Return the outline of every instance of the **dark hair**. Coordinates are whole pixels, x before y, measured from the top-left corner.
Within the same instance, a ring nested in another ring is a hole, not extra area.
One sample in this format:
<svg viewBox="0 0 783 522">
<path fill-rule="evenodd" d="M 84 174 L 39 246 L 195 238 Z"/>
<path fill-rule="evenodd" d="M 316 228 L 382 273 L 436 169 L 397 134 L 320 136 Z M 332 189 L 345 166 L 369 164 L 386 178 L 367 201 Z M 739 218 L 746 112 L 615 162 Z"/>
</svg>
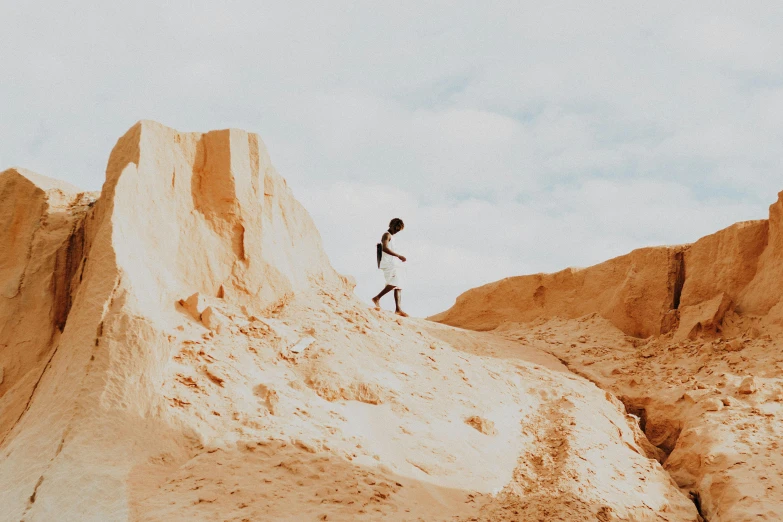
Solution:
<svg viewBox="0 0 783 522">
<path fill-rule="evenodd" d="M 404 222 L 399 218 L 395 218 L 390 221 L 389 228 L 390 229 L 394 228 L 398 226 L 400 227 L 400 229 L 404 228 Z"/>
</svg>

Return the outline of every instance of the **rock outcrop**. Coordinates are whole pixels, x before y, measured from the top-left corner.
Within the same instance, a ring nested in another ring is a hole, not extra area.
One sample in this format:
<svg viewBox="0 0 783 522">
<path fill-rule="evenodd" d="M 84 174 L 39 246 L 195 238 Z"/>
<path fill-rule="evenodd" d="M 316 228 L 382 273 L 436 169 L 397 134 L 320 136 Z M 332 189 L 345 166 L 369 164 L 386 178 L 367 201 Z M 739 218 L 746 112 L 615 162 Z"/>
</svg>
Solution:
<svg viewBox="0 0 783 522">
<path fill-rule="evenodd" d="M 0 174 L 0 247 L 0 365 L 3 377 L 0 381 L 0 396 L 4 399 L 0 412 L 0 440 L 4 439 L 27 405 L 27 400 L 38 383 L 64 328 L 74 295 L 80 283 L 84 245 L 84 217 L 97 195 L 83 192 L 65 183 L 49 179 L 21 169 L 9 169 Z"/>
<path fill-rule="evenodd" d="M 552 353 L 574 371 L 621 398 L 631 414 L 637 415 L 649 441 L 663 452 L 662 462 L 681 488 L 690 494 L 704 518 L 713 522 L 783 519 L 783 461 L 778 450 L 779 426 L 783 419 L 783 354 L 783 215 L 783 192 L 765 220 L 738 223 L 689 245 L 641 249 L 590 268 L 509 278 L 464 292 L 452 308 L 432 318 L 447 325 L 487 331 L 519 341 L 524 350 L 533 347 Z"/>
<path fill-rule="evenodd" d="M 783 192 L 781 192 L 776 203 L 770 206 L 770 212 L 766 245 L 758 259 L 757 268 L 752 279 L 739 296 L 738 305 L 747 313 L 760 315 L 768 314 L 779 323 L 783 317 Z"/>
<path fill-rule="evenodd" d="M 430 318 L 441 323 L 479 330 L 490 330 L 508 321 L 525 322 L 556 317 L 574 319 L 590 313 L 598 313 L 628 335 L 641 338 L 667 333 L 679 325 L 679 316 L 685 308 L 709 301 L 722 294 L 734 304 L 737 310 L 748 313 L 777 315 L 777 306 L 783 294 L 778 294 L 783 255 L 783 239 L 775 239 L 783 233 L 783 201 L 779 201 L 770 208 L 770 219 L 740 223 L 701 239 L 692 245 L 644 248 L 594 266 L 582 269 L 571 268 L 555 273 L 512 277 L 472 289 L 459 296 L 453 308 Z"/>
<path fill-rule="evenodd" d="M 157 413 L 167 405 L 160 391 L 171 350 L 171 333 L 186 313 L 177 300 L 197 292 L 213 297 L 222 292 L 224 300 L 258 316 L 289 301 L 295 291 L 317 287 L 348 288 L 348 283 L 330 267 L 312 220 L 271 165 L 265 146 L 255 135 L 235 130 L 183 134 L 154 122 L 143 121 L 131 128 L 118 142 L 109 159 L 105 183 L 99 199 L 61 183 L 16 169 L 0 174 L 0 191 L 2 300 L 0 306 L 0 357 L 4 378 L 0 388 L 0 432 L 5 457 L 0 464 L 0 505 L 16 519 L 51 512 L 47 504 L 30 504 L 29 498 L 52 488 L 91 492 L 58 511 L 61 520 L 89 519 L 127 510 L 115 492 L 125 487 L 124 477 L 135 462 L 173 445 L 170 424 Z M 107 465 L 92 467 L 90 473 L 73 473 L 73 460 L 88 464 L 104 458 Z M 98 452 L 93 445 L 96 437 L 105 443 Z"/>
<path fill-rule="evenodd" d="M 684 264 L 686 268 L 686 275 L 682 291 L 681 306 L 692 306 L 710 300 L 722 293 L 739 304 L 740 297 L 745 295 L 745 290 L 757 274 L 759 258 L 767 247 L 769 234 L 769 221 L 761 220 L 738 223 L 714 234 L 702 238 L 689 247 L 685 253 Z"/>
<path fill-rule="evenodd" d="M 0 455 L 0 521 L 101 520 L 440 520 L 599 519 L 697 521 L 697 510 L 654 457 L 660 456 L 616 398 L 569 372 L 557 359 L 538 349 L 520 349 L 516 341 L 371 310 L 352 295 L 352 281 L 332 270 L 313 222 L 273 167 L 259 137 L 237 130 L 185 134 L 146 120 L 129 129 L 112 151 L 100 197 L 17 170 L 0 174 Z M 678 273 L 673 264 L 679 249 L 647 251 L 650 270 L 614 292 L 615 317 L 640 335 L 659 327 L 655 321 L 670 307 L 672 277 Z M 661 282 L 652 303 L 639 296 L 647 277 Z M 635 272 L 631 258 L 608 270 Z M 554 293 L 543 297 L 545 306 L 553 306 Z M 571 293 L 566 280 L 557 291 Z"/>
<path fill-rule="evenodd" d="M 557 273 L 512 277 L 473 289 L 459 296 L 455 305 L 445 312 L 430 319 L 444 323 L 479 330 L 490 330 L 507 321 L 527 322 L 542 318 L 557 317 L 575 318 L 594 312 L 600 313 L 630 335 L 645 337 L 660 333 L 661 325 L 667 312 L 678 307 L 681 294 L 685 247 L 642 248 L 629 254 L 586 269 L 567 269 Z"/>
</svg>

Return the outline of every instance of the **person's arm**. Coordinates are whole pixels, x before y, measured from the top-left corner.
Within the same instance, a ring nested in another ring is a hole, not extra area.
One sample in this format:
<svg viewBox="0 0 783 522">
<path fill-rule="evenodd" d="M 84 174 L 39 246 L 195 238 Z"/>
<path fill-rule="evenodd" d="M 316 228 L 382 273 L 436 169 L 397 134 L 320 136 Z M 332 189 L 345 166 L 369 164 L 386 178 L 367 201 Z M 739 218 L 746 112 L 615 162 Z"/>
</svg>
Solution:
<svg viewBox="0 0 783 522">
<path fill-rule="evenodd" d="M 382 237 L 382 250 L 389 255 L 396 257 L 398 257 L 401 261 L 406 262 L 406 258 L 403 256 L 394 252 L 388 248 L 388 244 L 391 239 L 391 234 L 387 232 Z"/>
</svg>

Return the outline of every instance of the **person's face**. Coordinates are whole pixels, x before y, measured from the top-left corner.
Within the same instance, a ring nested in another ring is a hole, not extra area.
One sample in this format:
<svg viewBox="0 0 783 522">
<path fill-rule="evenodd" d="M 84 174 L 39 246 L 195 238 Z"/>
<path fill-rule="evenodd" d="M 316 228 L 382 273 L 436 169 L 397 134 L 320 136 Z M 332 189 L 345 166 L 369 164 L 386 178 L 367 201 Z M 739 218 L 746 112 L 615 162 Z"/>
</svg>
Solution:
<svg viewBox="0 0 783 522">
<path fill-rule="evenodd" d="M 403 225 L 395 224 L 393 228 L 394 232 L 397 233 L 403 230 L 404 228 L 404 226 Z"/>
</svg>

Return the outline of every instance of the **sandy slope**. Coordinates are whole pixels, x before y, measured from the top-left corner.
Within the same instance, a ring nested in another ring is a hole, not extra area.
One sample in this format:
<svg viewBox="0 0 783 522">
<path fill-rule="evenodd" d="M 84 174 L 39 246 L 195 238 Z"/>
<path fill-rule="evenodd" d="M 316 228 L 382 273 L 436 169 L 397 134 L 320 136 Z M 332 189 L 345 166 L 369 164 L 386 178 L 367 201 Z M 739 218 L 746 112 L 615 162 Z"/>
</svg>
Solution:
<svg viewBox="0 0 783 522">
<path fill-rule="evenodd" d="M 680 487 L 693 498 L 704 518 L 711 522 L 772 521 L 783 520 L 783 454 L 779 448 L 783 425 L 783 291 L 783 192 L 771 207 L 769 220 L 739 223 L 685 246 L 645 248 L 589 268 L 509 278 L 467 291 L 458 298 L 454 307 L 432 318 L 440 322 L 494 333 L 517 341 L 521 347 L 542 349 L 558 357 L 568 368 L 622 399 L 630 413 L 637 415 L 650 442 L 663 452 L 660 459 Z"/>
<path fill-rule="evenodd" d="M 666 451 L 665 467 L 683 488 L 698 497 L 704 517 L 711 521 L 783 520 L 783 453 L 779 447 L 783 430 L 783 353 L 779 348 L 783 343 L 783 337 L 777 328 L 757 326 L 758 322 L 737 316 L 727 317 L 722 335 L 679 341 L 670 335 L 644 342 L 625 336 L 605 320 L 595 315 L 579 320 L 554 320 L 538 325 L 505 325 L 499 329 L 503 336 L 517 339 L 522 345 L 541 348 L 559 357 L 573 370 L 622 398 L 629 410 L 640 416 L 649 439 Z"/>
<path fill-rule="evenodd" d="M 314 224 L 273 167 L 259 137 L 235 130 L 183 134 L 153 122 L 139 122 L 120 139 L 111 154 L 100 199 L 83 201 L 79 192 L 16 172 L 0 174 L 0 193 L 16 195 L 0 201 L 4 221 L 2 269 L 12 283 L 0 302 L 0 368 L 9 368 L 0 392 L 0 520 L 573 520 L 698 520 L 696 509 L 654 457 L 660 457 L 616 398 L 567 370 L 555 357 L 513 340 L 370 310 L 353 296 L 351 281 L 332 270 Z M 59 199 L 65 200 L 62 227 L 51 228 Z M 9 245 L 40 255 L 8 256 Z"/>
<path fill-rule="evenodd" d="M 656 462 L 645 455 L 643 438 L 617 402 L 585 380 L 571 376 L 553 356 L 489 335 L 466 332 L 417 320 L 397 320 L 392 315 L 368 310 L 349 296 L 324 293 L 292 303 L 270 318 L 250 319 L 217 304 L 233 322 L 223 333 L 204 339 L 203 326 L 187 325 L 164 388 L 173 415 L 220 439 L 195 445 L 188 460 L 166 462 L 166 456 L 134 473 L 158 478 L 134 481 L 134 515 L 145 520 L 214 513 L 225 519 L 313 519 L 347 519 L 444 520 L 448 519 L 529 520 L 580 520 L 590 514 L 629 520 L 696 520 L 695 509 Z M 302 336 L 313 336 L 317 341 L 298 356 L 286 351 Z M 465 422 L 473 416 L 492 423 L 486 434 Z"/>
</svg>

